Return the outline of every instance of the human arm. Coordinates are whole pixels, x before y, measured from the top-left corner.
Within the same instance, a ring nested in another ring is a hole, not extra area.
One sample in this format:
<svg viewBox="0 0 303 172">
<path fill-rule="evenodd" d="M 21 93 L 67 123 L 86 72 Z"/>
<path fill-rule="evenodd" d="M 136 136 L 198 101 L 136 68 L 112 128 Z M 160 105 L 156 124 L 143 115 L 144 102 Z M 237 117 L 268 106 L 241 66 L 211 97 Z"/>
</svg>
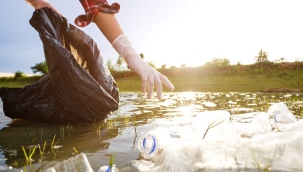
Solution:
<svg viewBox="0 0 303 172">
<path fill-rule="evenodd" d="M 133 48 L 131 43 L 127 37 L 123 32 L 114 14 L 110 14 L 101 12 L 98 12 L 94 21 L 100 30 L 108 40 L 112 44 L 115 49 L 122 57 L 128 65 L 130 69 L 134 70 L 142 79 L 142 84 L 141 89 L 144 94 L 147 90 L 148 96 L 150 99 L 155 85 L 156 87 L 157 95 L 158 99 L 162 99 L 162 83 L 170 90 L 174 90 L 174 85 L 170 82 L 168 78 L 153 68 L 141 58 L 134 48 Z"/>
<path fill-rule="evenodd" d="M 148 98 L 151 98 L 154 86 L 156 86 L 158 100 L 162 98 L 162 83 L 167 86 L 169 90 L 174 90 L 174 86 L 168 79 L 168 78 L 160 73 L 143 60 L 132 46 L 132 45 L 127 37 L 123 32 L 114 14 L 118 12 L 120 7 L 119 4 L 115 3 L 110 6 L 106 0 L 80 0 L 86 12 L 86 15 L 81 15 L 76 18 L 75 23 L 79 26 L 83 27 L 87 25 L 91 22 L 94 21 L 100 30 L 115 49 L 122 57 L 128 65 L 130 69 L 134 70 L 142 79 L 142 84 L 141 88 L 143 93 L 148 92 Z M 48 7 L 53 9 L 57 13 L 62 16 L 63 16 L 60 12 L 55 9 L 47 0 L 24 0 L 36 9 L 44 7 Z"/>
<path fill-rule="evenodd" d="M 63 17 L 63 15 L 56 9 L 46 0 L 25 0 L 27 3 L 36 9 L 41 9 L 39 8 L 47 7 L 52 9 L 58 14 Z"/>
</svg>

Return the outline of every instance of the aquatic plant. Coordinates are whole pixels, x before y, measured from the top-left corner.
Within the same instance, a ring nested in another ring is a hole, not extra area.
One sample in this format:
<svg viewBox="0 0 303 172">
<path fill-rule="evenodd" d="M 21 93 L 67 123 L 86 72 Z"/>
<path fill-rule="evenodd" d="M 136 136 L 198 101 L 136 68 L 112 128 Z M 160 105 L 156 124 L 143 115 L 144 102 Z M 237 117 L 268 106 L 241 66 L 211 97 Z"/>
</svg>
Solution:
<svg viewBox="0 0 303 172">
<path fill-rule="evenodd" d="M 35 132 L 36 131 L 32 131 L 28 130 L 28 131 L 24 133 L 24 135 L 26 139 L 26 141 L 29 141 L 29 139 L 33 140 L 31 142 L 33 143 L 37 138 Z"/>
<path fill-rule="evenodd" d="M 33 161 L 32 157 L 37 147 L 38 146 L 33 145 L 35 146 L 28 146 L 29 150 L 28 155 L 27 153 L 24 147 L 23 145 L 22 148 L 26 161 L 29 162 Z"/>
<path fill-rule="evenodd" d="M 12 147 L 13 143 L 9 143 L 6 147 L 4 146 L 0 146 L 2 147 L 2 151 L 7 152 L 5 151 L 10 151 Z"/>
<path fill-rule="evenodd" d="M 39 143 L 38 146 L 40 154 L 40 157 L 39 162 L 41 162 L 45 157 L 45 152 L 46 144 L 46 140 L 43 145 L 42 150 Z"/>
<path fill-rule="evenodd" d="M 2 150 L 3 153 L 8 154 L 11 158 L 13 156 L 17 156 L 17 150 L 12 149 L 12 147 L 13 143 L 9 143 L 5 148 L 5 146 L 1 146 Z"/>
<path fill-rule="evenodd" d="M 56 135 L 54 135 L 51 145 L 52 150 L 53 149 L 56 149 L 60 147 L 62 147 L 57 145 L 60 140 L 59 138 L 55 144 L 55 141 Z"/>
<path fill-rule="evenodd" d="M 75 147 L 73 147 L 74 152 L 77 154 L 79 154 L 79 153 Z"/>
<path fill-rule="evenodd" d="M 71 132 L 74 131 L 73 125 L 72 127 L 69 122 L 67 125 L 60 126 L 60 135 L 63 140 L 65 137 L 66 131 L 68 135 L 68 137 L 71 137 Z"/>
</svg>

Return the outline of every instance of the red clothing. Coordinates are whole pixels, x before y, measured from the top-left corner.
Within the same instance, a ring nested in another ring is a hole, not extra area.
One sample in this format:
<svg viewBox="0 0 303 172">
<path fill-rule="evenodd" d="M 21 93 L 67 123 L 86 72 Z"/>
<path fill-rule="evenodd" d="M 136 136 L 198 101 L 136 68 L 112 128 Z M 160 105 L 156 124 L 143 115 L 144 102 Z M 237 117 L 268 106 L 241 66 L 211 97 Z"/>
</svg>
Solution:
<svg viewBox="0 0 303 172">
<path fill-rule="evenodd" d="M 111 5 L 108 4 L 107 0 L 80 0 L 80 2 L 82 5 L 85 11 L 85 14 L 81 15 L 78 16 L 74 21 L 76 25 L 80 27 L 84 27 L 90 24 L 94 20 L 98 13 L 98 12 L 102 12 L 112 14 L 118 13 L 120 9 L 120 5 L 118 3 L 114 3 Z"/>
</svg>

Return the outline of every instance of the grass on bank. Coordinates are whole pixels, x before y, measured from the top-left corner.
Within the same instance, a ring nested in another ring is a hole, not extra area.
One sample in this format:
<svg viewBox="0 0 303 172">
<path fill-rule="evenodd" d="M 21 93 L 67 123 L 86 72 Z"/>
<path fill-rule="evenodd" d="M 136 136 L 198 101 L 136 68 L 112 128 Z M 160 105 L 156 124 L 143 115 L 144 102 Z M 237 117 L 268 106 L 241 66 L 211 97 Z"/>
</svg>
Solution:
<svg viewBox="0 0 303 172">
<path fill-rule="evenodd" d="M 282 88 L 303 90 L 303 78 L 267 78 L 261 75 L 259 76 L 227 76 L 229 77 L 224 76 L 200 77 L 196 76 L 192 77 L 173 77 L 169 78 L 175 87 L 175 92 L 191 91 L 204 92 L 258 92 L 262 90 L 267 90 L 273 88 Z M 141 79 L 138 77 L 129 77 L 127 78 L 121 78 L 116 80 L 118 87 L 121 92 L 128 91 L 141 91 Z M 12 88 L 23 87 L 33 83 L 37 80 L 32 81 L 26 80 L 20 80 L 16 81 L 12 80 L 5 81 L 0 81 L 0 87 L 8 87 Z M 167 92 L 168 90 L 163 84 L 163 90 Z"/>
<path fill-rule="evenodd" d="M 193 74 L 184 74 L 176 76 L 168 76 L 168 77 L 175 87 L 175 92 L 191 91 L 202 92 L 258 92 L 262 90 L 266 90 L 274 88 L 282 88 L 303 91 L 303 73 L 293 70 L 289 70 L 286 75 L 275 75 L 266 73 L 262 74 L 226 75 L 225 76 L 219 75 L 211 75 L 203 74 L 205 75 Z M 130 91 L 134 91 L 136 92 L 141 90 L 141 79 L 136 75 L 131 75 L 124 77 L 118 77 L 115 79 L 117 83 L 118 87 L 121 92 Z M 16 80 L 13 77 L 9 78 L 4 77 L 0 78 L 0 87 L 8 87 L 12 88 L 23 87 L 27 85 L 31 84 L 35 82 L 39 79 L 39 76 L 33 76 L 29 77 L 23 77 Z M 166 92 L 170 91 L 163 85 L 163 90 Z"/>
<path fill-rule="evenodd" d="M 23 76 L 25 77 L 21 77 L 17 79 L 13 77 L 0 77 L 0 88 L 3 87 L 16 88 L 23 87 L 30 84 L 34 83 L 39 80 L 41 76 Z"/>
<path fill-rule="evenodd" d="M 291 77 L 283 77 L 285 78 L 276 77 L 268 78 L 264 75 L 251 76 L 251 75 L 240 76 L 218 76 L 204 77 L 194 76 L 172 77 L 168 79 L 174 84 L 176 92 L 190 91 L 203 92 L 258 92 L 262 90 L 266 90 L 274 88 L 282 88 L 303 90 L 303 77 L 299 77 L 295 78 Z M 139 91 L 141 86 L 141 81 L 139 77 L 132 77 L 128 78 L 117 79 L 116 81 L 121 92 L 122 91 Z M 164 85 L 163 87 L 163 91 L 169 91 Z"/>
</svg>

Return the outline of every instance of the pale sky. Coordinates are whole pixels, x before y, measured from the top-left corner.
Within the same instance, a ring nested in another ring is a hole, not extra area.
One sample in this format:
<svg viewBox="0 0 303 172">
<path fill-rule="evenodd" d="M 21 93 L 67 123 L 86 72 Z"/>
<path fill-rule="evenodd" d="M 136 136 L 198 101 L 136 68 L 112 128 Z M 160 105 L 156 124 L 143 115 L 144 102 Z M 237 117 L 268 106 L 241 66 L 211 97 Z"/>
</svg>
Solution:
<svg viewBox="0 0 303 172">
<path fill-rule="evenodd" d="M 288 61 L 303 60 L 303 26 L 302 21 L 303 15 L 302 0 L 118 0 L 114 1 L 108 0 L 109 3 L 118 2 L 121 6 L 120 12 L 116 15 L 125 33 L 130 39 L 138 53 L 144 53 L 146 61 L 151 61 L 158 67 L 166 63 L 168 68 L 173 65 L 179 67 L 183 62 L 190 66 L 201 66 L 213 58 L 229 58 L 232 65 L 238 62 L 242 64 L 251 64 L 255 62 L 255 57 L 261 48 L 268 53 L 268 60 L 273 61 L 283 57 Z M 30 26 L 29 21 L 34 9 L 22 0 L 10 0 L 1 2 L 0 11 L 0 20 L 2 24 L 0 35 L 0 73 L 12 73 L 20 70 L 25 73 L 32 73 L 30 67 L 44 60 L 43 47 L 37 32 Z M 87 27 L 82 29 L 96 41 L 101 52 L 106 60 L 111 59 L 115 62 L 119 55 L 98 29 L 94 23 Z M 79 0 L 48 0 L 74 25 L 74 18 L 84 12 Z"/>
</svg>

